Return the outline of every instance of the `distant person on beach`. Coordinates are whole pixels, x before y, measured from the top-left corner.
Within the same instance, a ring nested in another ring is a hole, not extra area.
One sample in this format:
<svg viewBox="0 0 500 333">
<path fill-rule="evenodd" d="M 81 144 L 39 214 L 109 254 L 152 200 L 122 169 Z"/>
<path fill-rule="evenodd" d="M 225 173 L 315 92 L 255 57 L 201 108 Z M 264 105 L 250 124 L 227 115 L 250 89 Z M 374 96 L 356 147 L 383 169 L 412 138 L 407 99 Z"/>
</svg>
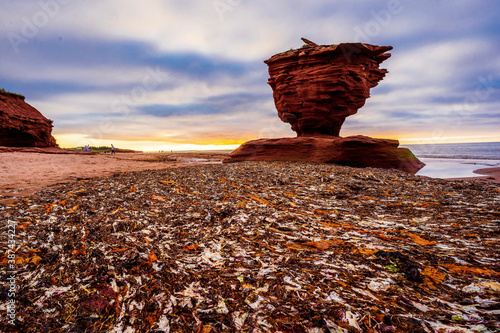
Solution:
<svg viewBox="0 0 500 333">
<path fill-rule="evenodd" d="M 111 154 L 115 154 L 115 149 L 112 143 L 111 145 Z"/>
<path fill-rule="evenodd" d="M 84 151 L 86 151 L 90 152 L 90 147 L 91 146 L 87 145 L 85 146 L 84 147 Z"/>
</svg>

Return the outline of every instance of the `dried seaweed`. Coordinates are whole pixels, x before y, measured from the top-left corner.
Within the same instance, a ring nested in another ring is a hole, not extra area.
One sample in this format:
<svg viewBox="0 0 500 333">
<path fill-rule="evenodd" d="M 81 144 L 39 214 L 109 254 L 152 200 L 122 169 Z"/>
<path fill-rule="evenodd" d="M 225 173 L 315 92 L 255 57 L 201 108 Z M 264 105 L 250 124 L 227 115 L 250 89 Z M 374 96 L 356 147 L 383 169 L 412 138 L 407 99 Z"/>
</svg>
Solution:
<svg viewBox="0 0 500 333">
<path fill-rule="evenodd" d="M 16 318 L 14 326 L 10 325 L 6 312 L 9 285 L 3 284 L 0 296 L 1 330 L 7 332 L 358 332 L 493 332 L 499 330 L 500 255 L 498 233 L 500 189 L 498 185 L 428 179 L 393 171 L 298 163 L 245 162 L 240 164 L 201 166 L 127 173 L 64 185 L 41 191 L 17 203 L 0 206 L 2 234 L 7 234 L 7 223 L 16 224 Z M 7 280 L 8 256 L 2 255 L 2 282 Z"/>
</svg>

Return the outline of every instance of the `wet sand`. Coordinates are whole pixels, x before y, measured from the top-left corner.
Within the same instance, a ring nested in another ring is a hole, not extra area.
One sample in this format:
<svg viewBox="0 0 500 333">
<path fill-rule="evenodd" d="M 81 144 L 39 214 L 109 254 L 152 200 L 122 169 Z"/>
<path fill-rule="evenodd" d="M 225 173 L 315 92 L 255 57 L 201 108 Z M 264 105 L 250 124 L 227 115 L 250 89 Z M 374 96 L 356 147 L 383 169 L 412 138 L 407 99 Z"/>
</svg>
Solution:
<svg viewBox="0 0 500 333">
<path fill-rule="evenodd" d="M 43 188 L 61 183 L 67 183 L 91 178 L 109 176 L 115 173 L 124 172 L 170 168 L 199 164 L 208 161 L 219 162 L 225 154 L 205 153 L 119 153 L 115 155 L 105 154 L 50 154 L 31 152 L 7 152 L 0 154 L 0 202 L 9 202 L 18 197 L 28 196 Z M 449 178 L 449 180 L 476 180 L 482 182 L 500 183 L 500 168 L 496 167 L 475 170 L 474 172 L 482 176 L 461 178 Z"/>
<path fill-rule="evenodd" d="M 493 183 L 500 184 L 500 167 L 493 167 L 491 168 L 485 168 L 474 170 L 473 172 L 481 176 L 474 177 L 454 178 L 449 178 L 449 180 L 473 180 L 483 182 L 488 182 Z"/>
<path fill-rule="evenodd" d="M 91 178 L 109 176 L 118 172 L 125 172 L 171 168 L 198 164 L 207 158 L 213 161 L 218 161 L 216 155 L 200 155 L 201 159 L 190 159 L 188 155 L 183 154 L 137 153 L 118 153 L 114 155 L 106 154 L 50 154 L 26 152 L 8 152 L 0 154 L 0 202 L 12 201 L 17 197 L 29 195 L 48 186 Z"/>
</svg>

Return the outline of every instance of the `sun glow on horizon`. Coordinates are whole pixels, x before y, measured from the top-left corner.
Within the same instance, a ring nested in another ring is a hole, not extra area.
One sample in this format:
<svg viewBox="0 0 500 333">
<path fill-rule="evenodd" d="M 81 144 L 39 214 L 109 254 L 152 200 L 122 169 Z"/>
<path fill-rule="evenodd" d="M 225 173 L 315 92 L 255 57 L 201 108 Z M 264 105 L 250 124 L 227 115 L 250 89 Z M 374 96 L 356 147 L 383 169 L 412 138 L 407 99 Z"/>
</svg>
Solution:
<svg viewBox="0 0 500 333">
<path fill-rule="evenodd" d="M 71 148 L 84 146 L 88 144 L 91 146 L 110 146 L 112 143 L 116 148 L 130 149 L 147 152 L 170 151 L 203 150 L 233 150 L 239 147 L 243 143 L 251 139 L 236 139 L 232 140 L 225 137 L 219 140 L 214 137 L 207 138 L 206 143 L 201 143 L 197 139 L 198 143 L 194 143 L 187 140 L 183 142 L 180 141 L 176 142 L 149 140 L 140 140 L 136 141 L 132 140 L 94 139 L 89 139 L 86 135 L 74 133 L 75 134 L 53 134 L 61 148 Z M 438 137 L 403 137 L 392 134 L 382 135 L 369 135 L 376 138 L 382 138 L 398 140 L 401 145 L 426 144 L 463 143 L 484 142 L 500 142 L 500 137 L 490 136 L 460 136 Z"/>
<path fill-rule="evenodd" d="M 228 144 L 228 140 L 222 140 L 213 144 L 214 140 L 206 140 L 211 143 L 204 144 L 185 142 L 176 142 L 142 141 L 121 140 L 105 139 L 91 139 L 83 134 L 60 134 L 58 135 L 54 135 L 58 144 L 62 148 L 73 148 L 88 145 L 96 147 L 113 145 L 117 148 L 130 149 L 147 152 L 160 151 L 174 151 L 197 150 L 234 150 L 242 143 L 246 141 L 242 139 L 241 143 L 232 143 L 233 142 L 237 142 L 237 140 L 230 141 Z"/>
</svg>

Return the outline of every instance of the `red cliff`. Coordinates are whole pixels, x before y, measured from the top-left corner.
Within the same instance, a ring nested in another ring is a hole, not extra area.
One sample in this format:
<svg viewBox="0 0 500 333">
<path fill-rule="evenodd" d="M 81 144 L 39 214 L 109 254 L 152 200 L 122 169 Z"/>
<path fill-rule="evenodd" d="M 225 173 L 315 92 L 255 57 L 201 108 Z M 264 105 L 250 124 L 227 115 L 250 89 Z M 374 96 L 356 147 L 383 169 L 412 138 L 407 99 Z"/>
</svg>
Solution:
<svg viewBox="0 0 500 333">
<path fill-rule="evenodd" d="M 55 138 L 51 135 L 52 127 L 52 121 L 44 117 L 40 112 L 30 105 L 26 103 L 23 96 L 7 92 L 0 90 L 0 146 L 15 147 L 57 147 Z"/>
<path fill-rule="evenodd" d="M 296 138 L 263 139 L 246 142 L 228 156 L 223 162 L 235 162 L 252 160 L 279 161 L 301 161 L 333 163 L 357 167 L 375 167 L 401 170 L 414 174 L 425 165 L 414 156 L 411 151 L 405 148 L 398 148 L 399 144 L 398 140 L 378 139 L 364 136 L 338 137 L 341 127 L 347 117 L 356 113 L 370 96 L 370 91 L 387 73 L 387 69 L 380 69 L 379 65 L 390 56 L 391 46 L 380 46 L 358 43 L 345 43 L 334 45 L 318 45 L 308 40 L 302 39 L 306 43 L 302 48 L 277 54 L 265 61 L 269 68 L 269 84 L 273 91 L 273 95 L 279 118 L 283 121 L 291 124 L 292 130 L 298 134 Z"/>
</svg>

